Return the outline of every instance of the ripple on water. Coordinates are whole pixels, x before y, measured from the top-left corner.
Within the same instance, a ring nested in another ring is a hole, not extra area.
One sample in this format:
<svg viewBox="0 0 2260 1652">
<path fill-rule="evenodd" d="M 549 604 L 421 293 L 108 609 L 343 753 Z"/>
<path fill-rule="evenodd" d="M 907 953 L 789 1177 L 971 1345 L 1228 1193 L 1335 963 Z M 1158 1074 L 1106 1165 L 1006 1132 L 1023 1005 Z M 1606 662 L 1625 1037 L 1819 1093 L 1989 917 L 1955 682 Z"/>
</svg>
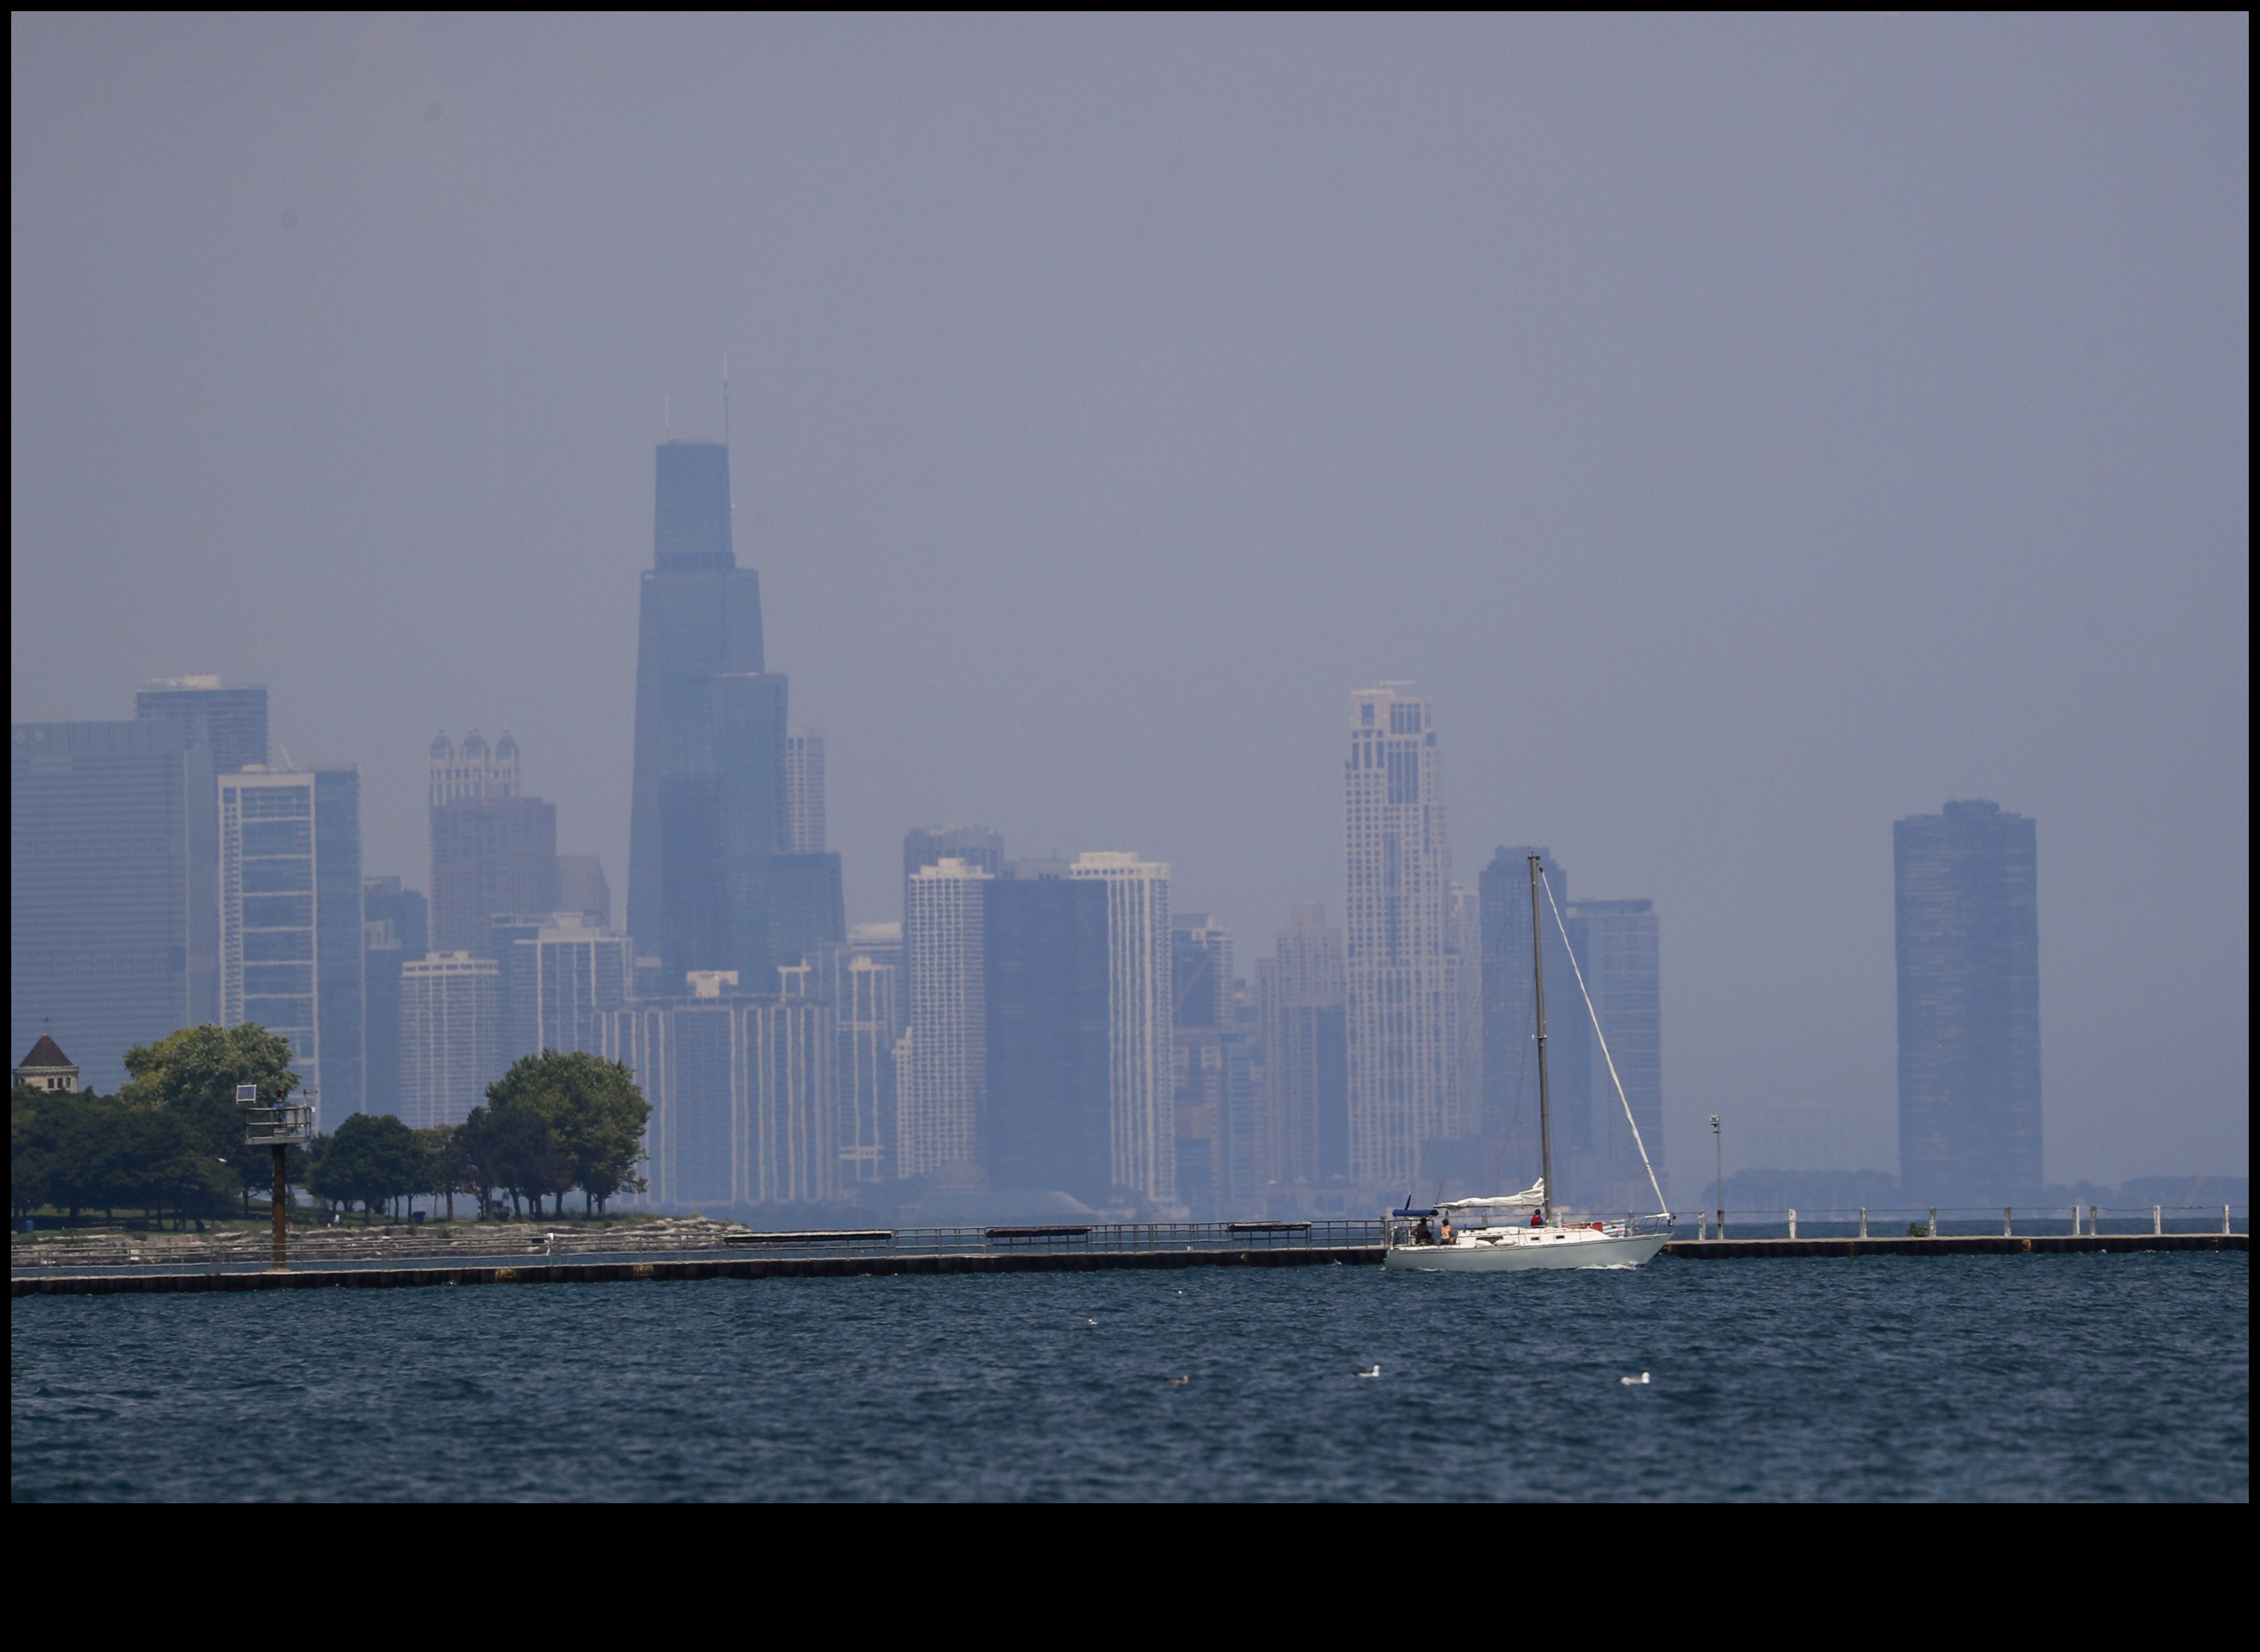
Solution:
<svg viewBox="0 0 2260 1652">
<path fill-rule="evenodd" d="M 1482 1277 L 1333 1269 L 704 1283 L 196 1297 L 27 1298 L 12 1305 L 11 1488 L 18 1500 L 147 1498 L 2249 1498 L 2248 1260 L 2244 1255 L 1786 1261 L 1738 1267 L 1666 1261 L 1638 1270 Z"/>
</svg>

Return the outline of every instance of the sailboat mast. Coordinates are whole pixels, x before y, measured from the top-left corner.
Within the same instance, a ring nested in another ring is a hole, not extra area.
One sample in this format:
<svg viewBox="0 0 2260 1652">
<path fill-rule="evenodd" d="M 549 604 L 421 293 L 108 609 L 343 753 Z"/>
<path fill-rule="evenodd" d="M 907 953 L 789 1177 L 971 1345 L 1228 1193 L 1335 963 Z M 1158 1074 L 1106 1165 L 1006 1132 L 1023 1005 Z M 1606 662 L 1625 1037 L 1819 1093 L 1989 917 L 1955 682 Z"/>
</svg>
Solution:
<svg viewBox="0 0 2260 1652">
<path fill-rule="evenodd" d="M 1542 955 L 1540 904 L 1541 863 L 1539 855 L 1529 855 L 1534 982 L 1534 1001 L 1537 1049 L 1543 1198 L 1541 1212 L 1544 1226 L 1553 1226 L 1555 1182 L 1551 1155 L 1550 1106 L 1547 1052 L 1547 1033 L 1542 975 Z"/>
</svg>

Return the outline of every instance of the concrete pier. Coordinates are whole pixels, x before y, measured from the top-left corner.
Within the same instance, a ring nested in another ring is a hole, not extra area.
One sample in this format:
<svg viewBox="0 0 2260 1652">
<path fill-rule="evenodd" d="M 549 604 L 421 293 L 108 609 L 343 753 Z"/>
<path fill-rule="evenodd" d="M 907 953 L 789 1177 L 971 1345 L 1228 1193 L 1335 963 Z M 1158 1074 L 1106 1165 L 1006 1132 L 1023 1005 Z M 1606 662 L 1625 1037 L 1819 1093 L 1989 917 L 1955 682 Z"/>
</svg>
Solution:
<svg viewBox="0 0 2260 1652">
<path fill-rule="evenodd" d="M 345 1288 L 375 1289 L 504 1284 L 581 1284 L 912 1275 L 948 1275 L 1233 1267 L 1270 1268 L 1378 1264 L 1379 1247 L 1105 1252 L 1006 1251 L 996 1253 L 771 1256 L 720 1254 L 711 1259 L 548 1262 L 486 1266 L 442 1266 L 229 1272 L 116 1274 L 11 1277 L 11 1298 L 38 1295 L 185 1293 Z"/>
<path fill-rule="evenodd" d="M 809 1255 L 747 1255 L 732 1249 L 690 1259 L 570 1261 L 308 1269 L 286 1272 L 244 1270 L 94 1273 L 11 1277 L 11 1298 L 40 1295 L 152 1294 L 781 1278 L 1377 1265 L 1384 1254 L 1377 1245 L 1125 1250 L 1014 1249 L 963 1254 L 886 1253 Z M 1697 1261 L 1913 1256 L 2108 1254 L 2142 1251 L 2247 1252 L 2248 1234 L 2072 1235 L 1676 1240 L 1664 1246 L 1663 1256 Z"/>
</svg>

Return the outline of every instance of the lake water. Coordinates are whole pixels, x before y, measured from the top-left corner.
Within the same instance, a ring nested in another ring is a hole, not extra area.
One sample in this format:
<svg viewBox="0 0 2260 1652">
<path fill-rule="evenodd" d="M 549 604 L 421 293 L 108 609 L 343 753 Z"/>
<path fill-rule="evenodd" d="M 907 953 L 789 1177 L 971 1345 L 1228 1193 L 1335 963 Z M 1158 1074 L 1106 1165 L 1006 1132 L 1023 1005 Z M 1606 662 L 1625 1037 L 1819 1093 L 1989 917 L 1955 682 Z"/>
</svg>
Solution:
<svg viewBox="0 0 2260 1652">
<path fill-rule="evenodd" d="M 2249 1499 L 2249 1263 L 2244 1255 L 2141 1255 L 1654 1263 L 1637 1271 L 1464 1276 L 1334 1268 L 19 1299 L 11 1305 L 11 1491 L 29 1499 Z"/>
</svg>

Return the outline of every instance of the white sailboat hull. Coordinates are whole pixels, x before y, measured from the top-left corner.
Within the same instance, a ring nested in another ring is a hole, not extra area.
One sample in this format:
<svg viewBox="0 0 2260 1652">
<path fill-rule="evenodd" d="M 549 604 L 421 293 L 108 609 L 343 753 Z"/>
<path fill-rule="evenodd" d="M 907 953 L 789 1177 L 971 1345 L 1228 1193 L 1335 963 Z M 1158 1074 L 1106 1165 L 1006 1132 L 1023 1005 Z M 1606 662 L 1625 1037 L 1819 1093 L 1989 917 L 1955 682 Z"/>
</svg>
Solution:
<svg viewBox="0 0 2260 1652">
<path fill-rule="evenodd" d="M 1516 1231 L 1509 1237 L 1497 1239 L 1462 1236 L 1448 1245 L 1393 1246 L 1384 1253 L 1384 1264 L 1389 1269 L 1453 1271 L 1494 1271 L 1635 1267 L 1654 1257 L 1670 1236 L 1666 1234 L 1613 1235 L 1591 1230 L 1548 1228 Z"/>
</svg>

